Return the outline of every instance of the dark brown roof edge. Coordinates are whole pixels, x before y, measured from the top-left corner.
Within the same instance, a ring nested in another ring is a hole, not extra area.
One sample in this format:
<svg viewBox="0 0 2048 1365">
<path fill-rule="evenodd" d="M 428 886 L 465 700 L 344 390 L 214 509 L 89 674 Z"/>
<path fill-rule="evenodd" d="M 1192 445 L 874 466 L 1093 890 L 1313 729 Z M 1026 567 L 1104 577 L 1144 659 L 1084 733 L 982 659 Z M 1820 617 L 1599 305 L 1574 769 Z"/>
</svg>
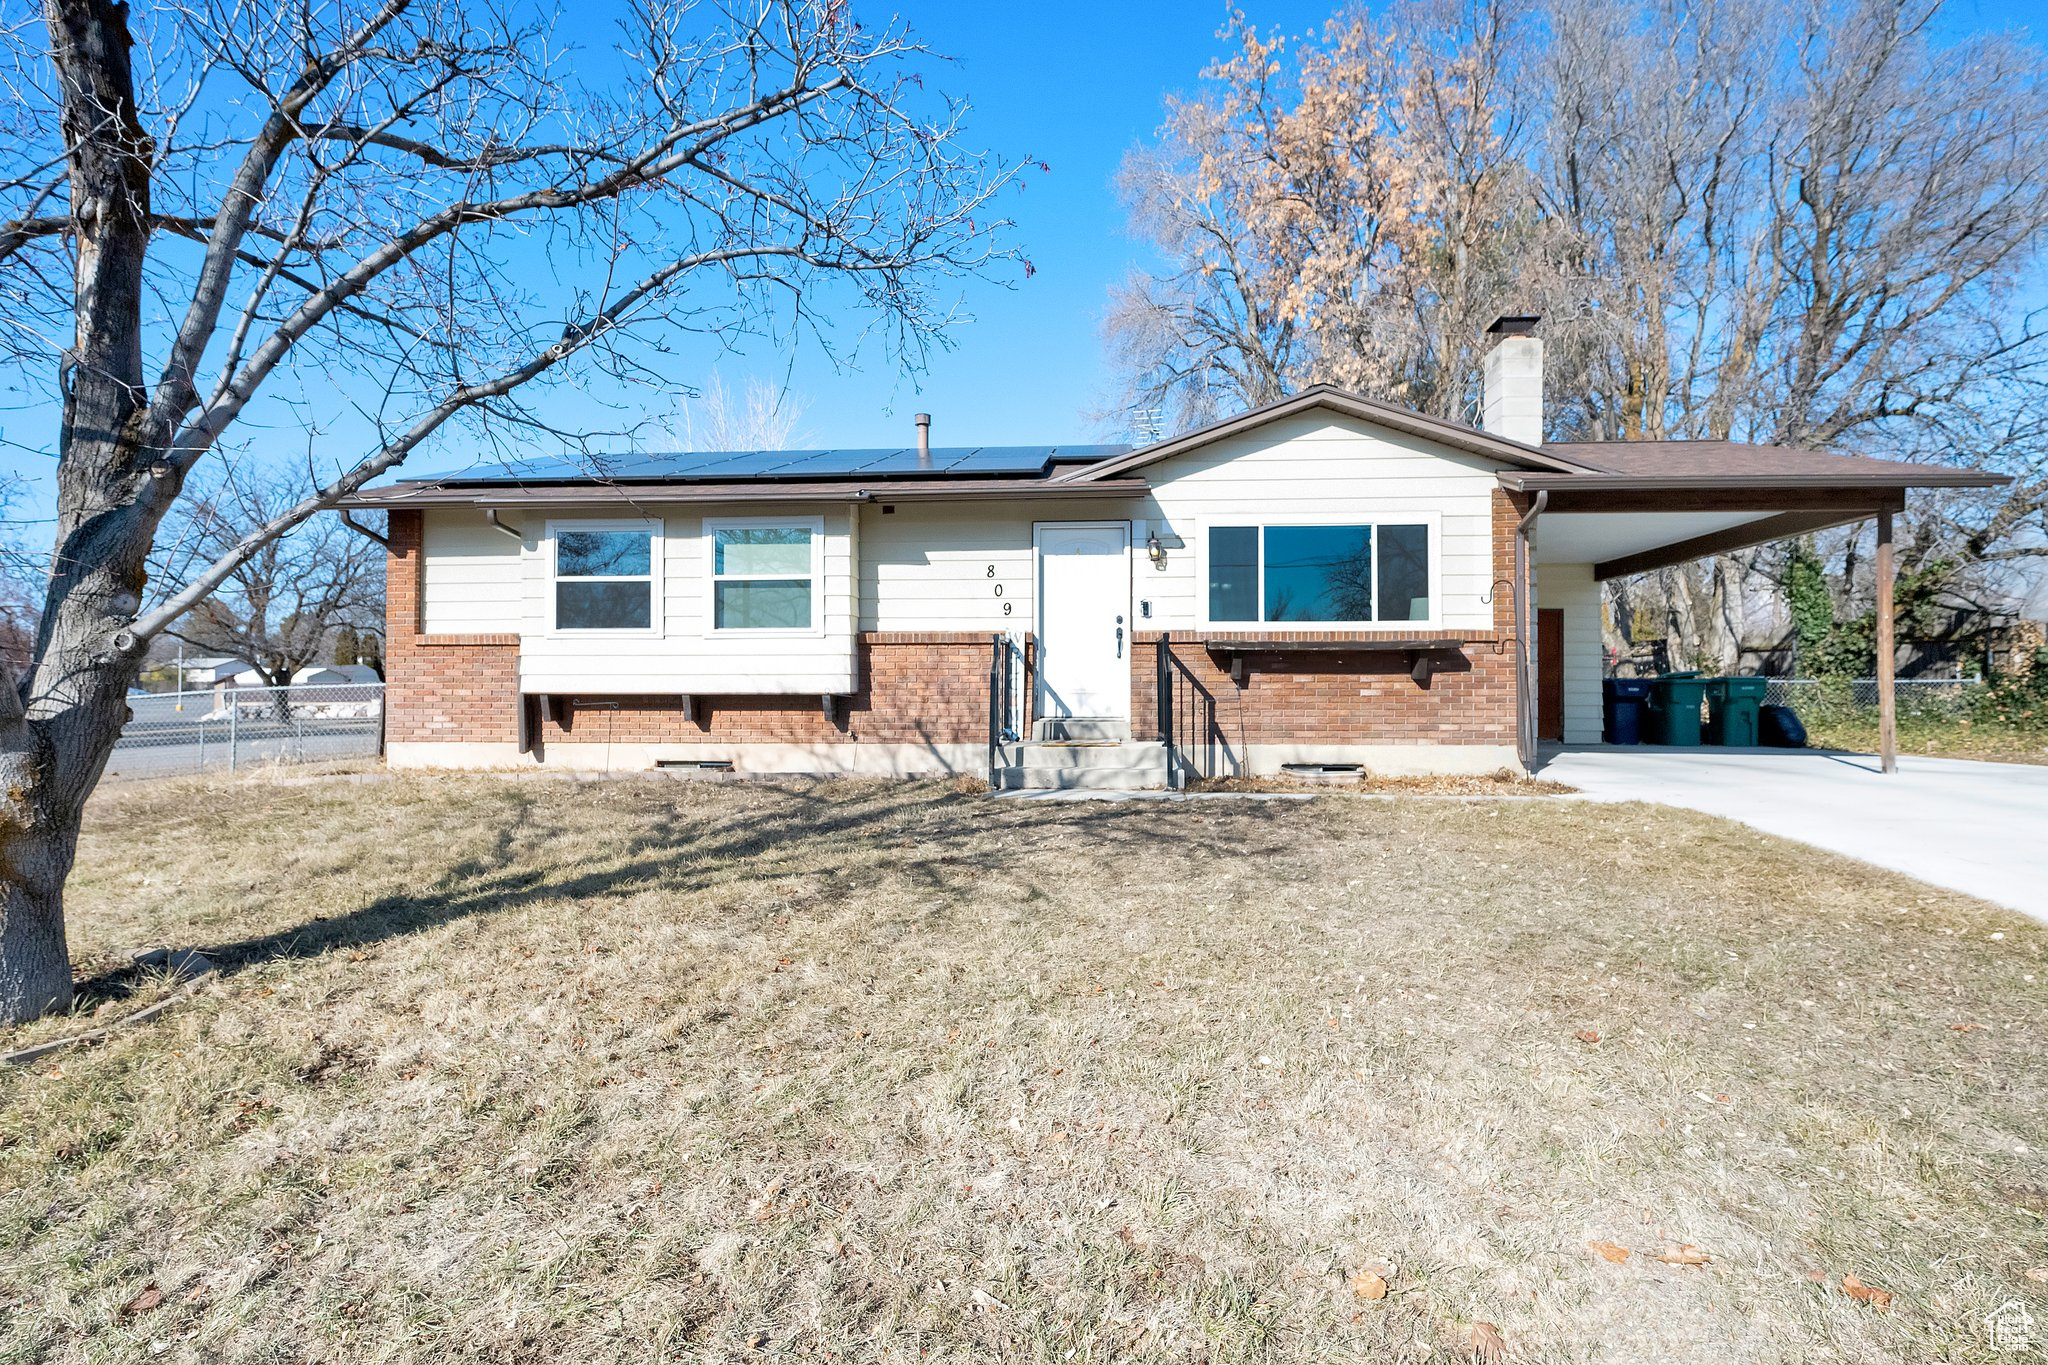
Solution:
<svg viewBox="0 0 2048 1365">
<path fill-rule="evenodd" d="M 541 485 L 477 485 L 401 484 L 360 491 L 335 505 L 339 510 L 391 510 L 415 507 L 473 507 L 666 503 L 741 503 L 784 504 L 1102 498 L 1145 495 L 1151 486 L 1140 478 L 1079 485 L 1042 480 L 879 484 L 837 482 L 806 485 L 786 482 L 726 484 L 592 483 Z"/>
<path fill-rule="evenodd" d="M 1621 490 L 1823 489 L 1876 490 L 1922 487 L 1987 488 L 2011 484 L 2010 476 L 1894 462 L 1897 470 L 1874 473 L 1772 475 L 1707 475 L 1683 472 L 1662 475 L 1502 471 L 1497 477 L 1502 486 L 1519 492 L 1548 489 Z"/>
<path fill-rule="evenodd" d="M 1060 482 L 1076 485 L 1104 479 L 1188 452 L 1305 410 L 1323 407 L 1412 436 L 1417 436 L 1461 451 L 1545 471 L 1569 472 L 1585 468 L 1576 461 L 1475 428 L 1421 414 L 1328 385 L 1319 385 L 1159 443 L 1058 476 Z"/>
</svg>

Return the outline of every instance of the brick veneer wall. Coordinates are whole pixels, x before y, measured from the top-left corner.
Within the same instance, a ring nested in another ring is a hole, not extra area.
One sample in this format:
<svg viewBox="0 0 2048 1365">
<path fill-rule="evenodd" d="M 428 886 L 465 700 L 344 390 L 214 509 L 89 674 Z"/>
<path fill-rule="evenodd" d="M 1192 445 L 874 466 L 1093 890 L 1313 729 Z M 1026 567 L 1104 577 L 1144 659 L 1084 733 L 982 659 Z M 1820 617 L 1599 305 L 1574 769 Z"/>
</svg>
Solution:
<svg viewBox="0 0 2048 1365">
<path fill-rule="evenodd" d="M 1242 655 L 1243 683 L 1232 679 L 1229 658 L 1208 653 L 1198 633 L 1172 633 L 1168 648 L 1187 676 L 1178 681 L 1177 726 L 1213 720 L 1213 740 L 1240 753 L 1250 745 L 1513 745 L 1516 741 L 1516 649 L 1513 594 L 1515 527 L 1522 508 L 1503 490 L 1495 490 L 1493 512 L 1494 574 L 1492 631 L 1430 631 L 1466 640 L 1463 649 L 1433 654 L 1435 670 L 1425 684 L 1413 681 L 1407 656 L 1400 653 L 1286 651 L 1285 641 L 1414 637 L 1417 632 L 1400 630 L 1297 632 L 1273 636 L 1275 651 Z M 1133 735 L 1148 737 L 1158 734 L 1155 652 L 1160 632 L 1139 632 L 1132 681 Z M 1255 627 L 1229 632 L 1232 639 L 1261 639 Z M 1188 707 L 1190 685 L 1207 699 Z M 1178 734 L 1182 743 L 1203 743 L 1203 735 Z"/>
<path fill-rule="evenodd" d="M 386 643 L 386 742 L 518 742 L 518 636 L 514 635 L 427 635 L 421 632 L 420 599 L 422 518 L 418 511 L 399 510 L 389 513 L 387 566 Z"/>
<path fill-rule="evenodd" d="M 992 652 L 991 635 L 977 632 L 866 632 L 857 641 L 859 691 L 836 701 L 830 720 L 817 696 L 705 696 L 695 698 L 687 719 L 679 696 L 607 696 L 571 694 L 555 720 L 541 717 L 536 707 L 534 734 L 538 741 L 648 744 L 833 743 L 924 744 L 984 743 L 988 733 L 988 684 Z"/>
</svg>

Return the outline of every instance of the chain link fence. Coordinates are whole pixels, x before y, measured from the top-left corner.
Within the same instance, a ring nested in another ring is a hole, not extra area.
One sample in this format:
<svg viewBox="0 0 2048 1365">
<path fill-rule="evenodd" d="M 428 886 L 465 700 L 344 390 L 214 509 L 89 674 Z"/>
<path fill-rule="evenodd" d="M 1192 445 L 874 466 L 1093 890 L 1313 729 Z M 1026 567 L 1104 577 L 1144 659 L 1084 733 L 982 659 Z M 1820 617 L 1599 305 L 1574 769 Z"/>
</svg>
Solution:
<svg viewBox="0 0 2048 1365">
<path fill-rule="evenodd" d="M 1863 710 L 1876 711 L 1880 698 L 1877 678 L 1838 679 L 1769 678 L 1765 703 L 1790 707 L 1801 716 Z M 1897 679 L 1894 683 L 1894 701 L 1897 714 L 1902 718 L 1958 719 L 1970 716 L 1986 686 L 1980 679 L 1957 679 Z"/>
<path fill-rule="evenodd" d="M 372 683 L 265 687 L 223 687 L 205 691 L 130 695 L 131 717 L 108 763 L 107 776 L 146 777 L 233 771 L 256 763 L 295 763 L 374 756 L 382 752 L 384 685 Z"/>
</svg>

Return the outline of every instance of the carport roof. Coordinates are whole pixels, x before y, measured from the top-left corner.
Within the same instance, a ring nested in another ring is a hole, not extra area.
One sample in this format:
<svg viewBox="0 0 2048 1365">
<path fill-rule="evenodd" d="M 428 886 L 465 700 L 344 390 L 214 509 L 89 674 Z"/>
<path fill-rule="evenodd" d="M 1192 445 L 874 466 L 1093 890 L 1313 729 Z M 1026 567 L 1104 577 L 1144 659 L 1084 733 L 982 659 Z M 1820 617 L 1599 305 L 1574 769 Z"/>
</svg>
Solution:
<svg viewBox="0 0 2048 1365">
<path fill-rule="evenodd" d="M 2009 482 L 2006 477 L 1975 470 L 1824 452 L 1789 446 L 1704 440 L 1545 443 L 1543 450 L 1582 468 L 1583 472 L 1503 470 L 1499 482 L 1517 490 L 1572 488 L 1822 488 L 1888 490 L 1916 487 L 1993 487 Z"/>
</svg>

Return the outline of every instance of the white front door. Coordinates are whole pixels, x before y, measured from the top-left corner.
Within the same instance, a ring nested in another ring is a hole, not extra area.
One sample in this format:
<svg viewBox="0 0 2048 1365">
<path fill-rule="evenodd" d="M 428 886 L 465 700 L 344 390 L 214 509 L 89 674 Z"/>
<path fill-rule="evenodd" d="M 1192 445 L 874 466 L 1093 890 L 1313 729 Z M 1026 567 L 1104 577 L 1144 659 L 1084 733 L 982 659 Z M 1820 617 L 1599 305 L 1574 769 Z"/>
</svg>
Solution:
<svg viewBox="0 0 2048 1365">
<path fill-rule="evenodd" d="M 1042 524 L 1036 529 L 1040 569 L 1038 639 L 1039 714 L 1046 717 L 1128 718 L 1130 706 L 1130 660 L 1132 636 L 1129 601 L 1129 523 Z"/>
</svg>

